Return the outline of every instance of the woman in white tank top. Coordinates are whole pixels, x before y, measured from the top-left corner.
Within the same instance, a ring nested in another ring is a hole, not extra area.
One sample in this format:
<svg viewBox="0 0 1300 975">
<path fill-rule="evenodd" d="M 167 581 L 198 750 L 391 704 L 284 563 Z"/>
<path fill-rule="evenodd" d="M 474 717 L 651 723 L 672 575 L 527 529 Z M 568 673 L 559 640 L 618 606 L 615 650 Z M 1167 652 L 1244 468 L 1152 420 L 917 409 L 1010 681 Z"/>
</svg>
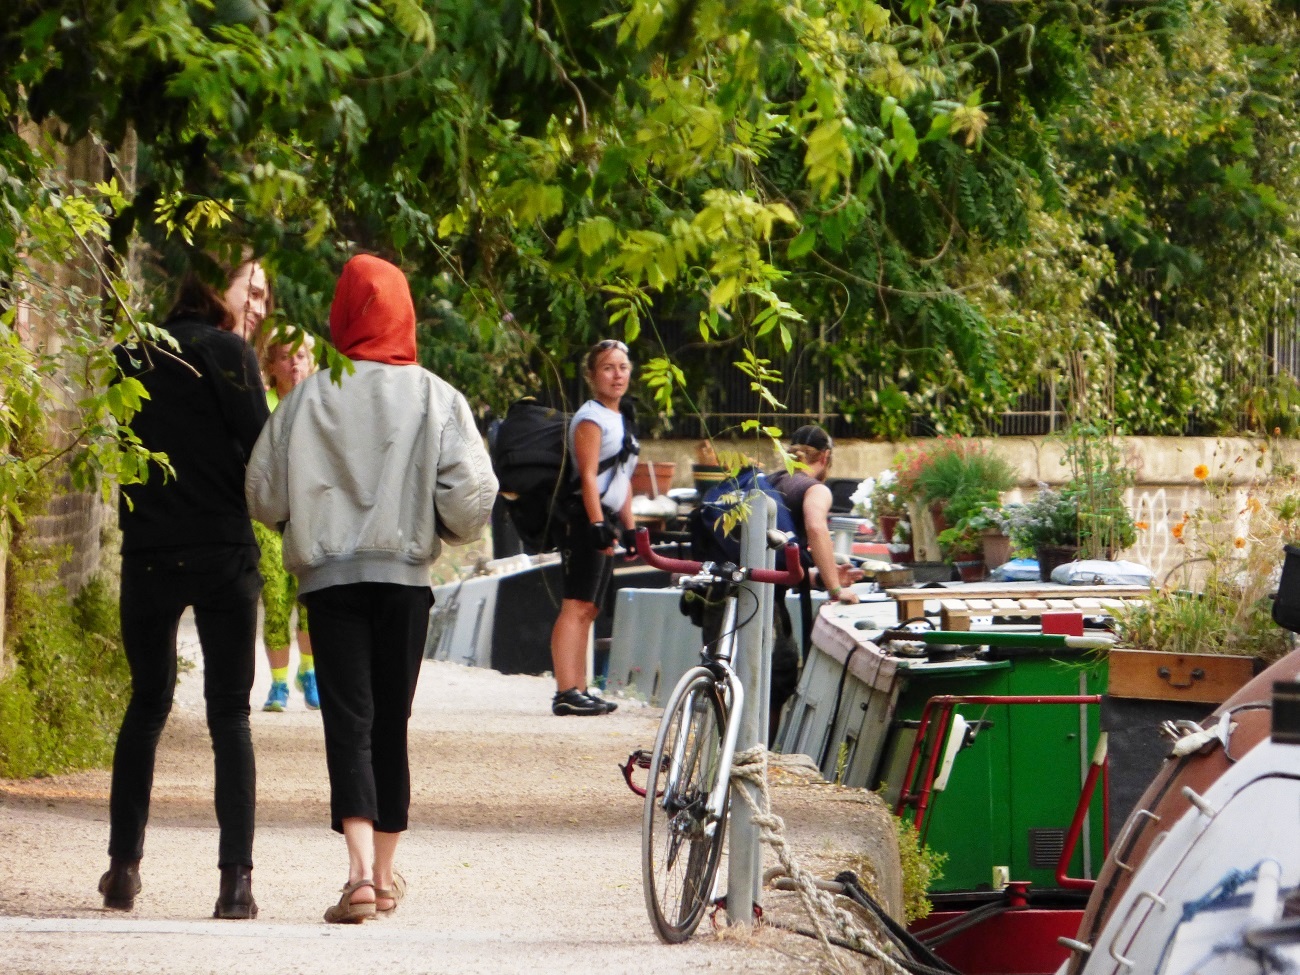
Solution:
<svg viewBox="0 0 1300 975">
<path fill-rule="evenodd" d="M 629 538 L 632 528 L 630 477 L 638 458 L 635 439 L 626 436 L 619 404 L 630 383 L 631 367 L 626 344 L 612 339 L 597 343 L 586 355 L 584 375 L 594 395 L 573 416 L 568 435 L 580 490 L 568 512 L 561 548 L 564 574 L 563 602 L 552 633 L 551 649 L 557 689 L 552 706 L 553 715 L 597 715 L 611 713 L 617 706 L 589 693 L 586 684 L 586 652 L 589 634 L 604 602 L 613 570 L 614 544 L 622 534 Z"/>
</svg>

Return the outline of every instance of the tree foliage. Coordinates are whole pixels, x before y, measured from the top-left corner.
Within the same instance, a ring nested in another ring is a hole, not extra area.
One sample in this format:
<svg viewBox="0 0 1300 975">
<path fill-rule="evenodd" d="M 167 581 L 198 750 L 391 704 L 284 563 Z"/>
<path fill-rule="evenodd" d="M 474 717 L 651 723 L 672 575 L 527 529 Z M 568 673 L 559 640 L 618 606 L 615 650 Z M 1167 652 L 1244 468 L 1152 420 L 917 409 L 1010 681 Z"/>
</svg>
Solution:
<svg viewBox="0 0 1300 975">
<path fill-rule="evenodd" d="M 0 106 L 11 123 L 0 135 L 0 271 L 15 269 L 41 166 L 16 133 L 25 121 L 57 120 L 63 139 L 90 135 L 115 152 L 139 136 L 140 178 L 120 207 L 100 201 L 114 249 L 148 243 L 155 274 L 252 248 L 272 265 L 282 316 L 321 330 L 338 267 L 358 248 L 391 256 L 408 271 L 418 301 L 426 362 L 493 408 L 542 378 L 572 376 L 584 344 L 610 332 L 632 341 L 658 411 L 690 409 L 708 390 L 720 365 L 742 363 L 773 413 L 785 396 L 771 363 L 795 348 L 824 375 L 866 380 L 836 405 L 863 435 L 901 435 L 917 413 L 954 432 L 979 430 L 1038 383 L 1063 381 L 1130 433 L 1267 421 L 1282 385 L 1259 367 L 1265 335 L 1292 306 L 1296 202 L 1296 6 L 1288 0 L 1140 0 L 1124 3 L 891 0 L 600 0 L 596 3 L 444 0 L 103 0 L 93 4 L 20 0 L 0 16 Z"/>
</svg>

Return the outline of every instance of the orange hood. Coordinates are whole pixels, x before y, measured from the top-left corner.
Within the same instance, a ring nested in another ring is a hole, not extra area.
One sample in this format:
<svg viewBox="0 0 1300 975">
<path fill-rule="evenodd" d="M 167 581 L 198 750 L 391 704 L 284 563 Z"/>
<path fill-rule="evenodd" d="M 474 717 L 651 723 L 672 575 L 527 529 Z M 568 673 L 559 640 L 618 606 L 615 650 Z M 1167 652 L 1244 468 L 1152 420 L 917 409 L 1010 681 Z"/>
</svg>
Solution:
<svg viewBox="0 0 1300 975">
<path fill-rule="evenodd" d="M 415 312 L 408 284 L 401 270 L 380 258 L 368 255 L 357 255 L 345 264 L 337 285 L 330 312 L 330 332 L 333 343 L 339 351 L 350 358 L 399 365 L 416 364 Z"/>
</svg>

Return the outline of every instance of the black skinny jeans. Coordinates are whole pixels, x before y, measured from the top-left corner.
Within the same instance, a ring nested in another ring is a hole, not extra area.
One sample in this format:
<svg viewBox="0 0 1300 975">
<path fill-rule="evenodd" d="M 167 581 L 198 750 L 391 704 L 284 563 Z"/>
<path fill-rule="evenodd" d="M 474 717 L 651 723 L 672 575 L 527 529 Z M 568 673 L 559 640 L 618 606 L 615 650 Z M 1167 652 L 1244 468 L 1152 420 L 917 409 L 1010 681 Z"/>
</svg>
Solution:
<svg viewBox="0 0 1300 975">
<path fill-rule="evenodd" d="M 206 714 L 215 760 L 215 805 L 220 834 L 217 866 L 252 865 L 255 795 L 255 769 L 249 721 L 255 662 L 256 609 L 261 587 L 257 548 L 244 546 L 208 546 L 194 549 L 124 555 L 120 604 L 124 647 L 131 673 L 132 692 L 115 749 L 110 804 L 110 857 L 133 860 L 142 858 L 158 742 L 172 705 L 177 675 L 176 636 L 184 607 L 192 605 L 203 655 Z"/>
<path fill-rule="evenodd" d="M 433 596 L 430 587 L 364 582 L 324 588 L 301 596 L 310 620 L 331 793 L 331 826 L 340 833 L 344 818 L 370 819 L 378 832 L 396 833 L 407 829 L 410 792 L 407 728 L 423 654 Z"/>
</svg>

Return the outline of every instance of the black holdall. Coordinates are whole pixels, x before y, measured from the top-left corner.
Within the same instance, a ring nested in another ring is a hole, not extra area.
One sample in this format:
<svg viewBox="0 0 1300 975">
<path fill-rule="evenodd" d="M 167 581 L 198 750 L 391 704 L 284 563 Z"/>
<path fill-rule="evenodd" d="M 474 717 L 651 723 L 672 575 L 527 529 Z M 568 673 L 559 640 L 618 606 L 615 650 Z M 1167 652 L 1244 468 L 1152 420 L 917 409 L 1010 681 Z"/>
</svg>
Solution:
<svg viewBox="0 0 1300 975">
<path fill-rule="evenodd" d="M 1292 632 L 1300 633 L 1300 546 L 1287 544 L 1283 547 L 1285 555 L 1277 594 L 1274 598 L 1272 617 L 1277 624 Z"/>
<path fill-rule="evenodd" d="M 573 415 L 545 406 L 532 396 L 515 401 L 497 428 L 491 454 L 500 492 L 510 518 L 529 554 L 556 550 L 575 499 L 580 493 L 574 476 L 566 436 Z M 599 463 L 598 474 L 624 462 L 639 450 L 629 406 L 621 406 L 624 422 L 624 440 L 619 453 Z"/>
</svg>

